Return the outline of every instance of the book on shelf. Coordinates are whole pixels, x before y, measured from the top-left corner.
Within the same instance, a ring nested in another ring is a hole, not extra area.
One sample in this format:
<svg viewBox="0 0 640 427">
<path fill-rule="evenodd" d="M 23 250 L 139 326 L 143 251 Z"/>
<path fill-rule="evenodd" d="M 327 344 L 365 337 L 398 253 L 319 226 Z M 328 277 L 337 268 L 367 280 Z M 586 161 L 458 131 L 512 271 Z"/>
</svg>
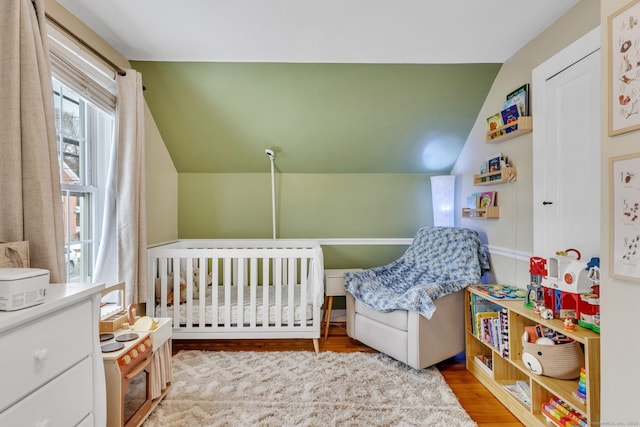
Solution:
<svg viewBox="0 0 640 427">
<path fill-rule="evenodd" d="M 521 380 L 519 380 L 514 383 L 510 384 L 504 384 L 503 388 L 511 393 L 515 397 L 524 403 L 528 406 L 531 406 L 531 392 L 529 386 L 529 384 Z"/>
<path fill-rule="evenodd" d="M 474 356 L 476 363 L 487 375 L 492 376 L 493 376 L 493 361 L 492 356 L 488 355 L 479 354 Z"/>
<path fill-rule="evenodd" d="M 503 126 L 502 117 L 500 113 L 496 113 L 487 118 L 488 128 L 490 132 L 497 131 L 495 130 Z M 500 130 L 490 135 L 490 139 L 493 139 L 504 134 L 504 130 Z"/>
<path fill-rule="evenodd" d="M 479 208 L 482 209 L 492 206 L 496 206 L 496 192 L 491 191 L 489 192 L 484 192 L 480 194 L 479 201 Z"/>
<path fill-rule="evenodd" d="M 529 84 L 525 84 L 508 94 L 505 101 L 503 105 L 503 110 L 513 105 L 517 105 L 520 116 L 529 116 Z"/>
<path fill-rule="evenodd" d="M 488 344 L 492 344 L 493 330 L 493 319 L 497 319 L 500 313 L 493 311 L 487 311 L 489 312 L 476 313 L 476 319 L 477 329 L 479 333 L 478 338 L 483 342 Z"/>
<path fill-rule="evenodd" d="M 494 172 L 500 171 L 501 170 L 503 157 L 501 153 L 497 153 L 499 154 L 494 154 L 488 157 L 486 162 L 487 164 L 487 170 L 489 173 Z"/>
<path fill-rule="evenodd" d="M 502 357 L 509 357 L 509 337 L 508 314 L 508 310 L 503 307 L 499 313 L 500 327 L 500 338 L 499 349 Z"/>
<path fill-rule="evenodd" d="M 480 193 L 474 193 L 470 195 L 469 195 L 466 200 L 466 208 L 471 209 L 475 209 L 479 208 L 479 201 Z"/>
<path fill-rule="evenodd" d="M 487 299 L 481 297 L 475 294 L 470 294 L 470 303 L 471 319 L 473 319 L 473 324 L 471 325 L 473 334 L 480 337 L 480 330 L 477 315 L 481 313 L 490 312 L 497 314 L 501 309 L 502 311 L 502 306 L 498 304 Z"/>
<path fill-rule="evenodd" d="M 513 124 L 514 125 L 509 127 L 505 128 L 506 134 L 518 129 L 517 128 L 517 121 L 520 116 L 517 105 L 511 105 L 501 111 L 502 119 L 505 125 Z"/>
<path fill-rule="evenodd" d="M 485 285 L 478 284 L 476 285 L 470 285 L 469 288 L 476 290 L 493 298 L 500 299 L 525 299 L 527 292 L 526 290 L 511 286 L 495 284 L 491 284 Z"/>
</svg>

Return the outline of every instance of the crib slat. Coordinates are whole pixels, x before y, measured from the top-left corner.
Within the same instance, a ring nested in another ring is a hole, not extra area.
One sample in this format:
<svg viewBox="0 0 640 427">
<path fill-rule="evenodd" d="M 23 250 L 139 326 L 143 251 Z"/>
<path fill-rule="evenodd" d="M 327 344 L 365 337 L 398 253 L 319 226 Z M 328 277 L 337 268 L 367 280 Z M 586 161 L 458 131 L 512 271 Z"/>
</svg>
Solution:
<svg viewBox="0 0 640 427">
<path fill-rule="evenodd" d="M 239 258 L 237 261 L 237 266 L 238 270 L 237 273 L 238 281 L 236 282 L 237 292 L 237 301 L 236 308 L 237 314 L 236 318 L 237 321 L 236 326 L 240 329 L 244 327 L 244 289 L 246 285 L 245 281 L 246 273 L 246 262 L 247 260 L 243 258 Z"/>
<path fill-rule="evenodd" d="M 197 285 L 199 290 L 198 295 L 199 296 L 198 301 L 198 323 L 199 329 L 204 329 L 205 323 L 205 309 L 206 295 L 208 271 L 208 263 L 206 258 L 199 258 L 198 264 L 199 272 L 199 282 Z"/>
<path fill-rule="evenodd" d="M 263 302 L 262 323 L 262 327 L 265 329 L 269 327 L 269 287 L 271 282 L 270 279 L 270 258 L 262 258 L 263 264 L 262 284 L 263 288 Z"/>
<path fill-rule="evenodd" d="M 187 259 L 186 266 L 185 278 L 186 290 L 186 314 L 185 325 L 187 329 L 193 329 L 193 264 L 191 260 Z"/>
<path fill-rule="evenodd" d="M 307 258 L 300 258 L 301 265 L 300 280 L 300 290 L 299 313 L 299 325 L 302 327 L 307 325 L 307 287 L 308 263 L 311 261 Z"/>
<path fill-rule="evenodd" d="M 172 261 L 173 283 L 173 304 L 174 326 L 181 325 L 180 318 L 180 258 L 173 258 Z"/>
<path fill-rule="evenodd" d="M 287 321 L 287 326 L 290 328 L 294 327 L 294 318 L 295 304 L 294 297 L 296 277 L 296 258 L 289 258 L 287 261 L 288 270 L 287 279 L 288 288 Z"/>
<path fill-rule="evenodd" d="M 232 270 L 231 265 L 231 258 L 224 258 L 224 267 L 223 271 L 224 277 L 223 283 L 224 289 L 224 308 L 225 306 L 224 315 L 224 326 L 228 328 L 231 323 L 231 277 Z"/>
<path fill-rule="evenodd" d="M 275 272 L 275 323 L 276 327 L 282 327 L 282 266 L 283 258 L 275 258 L 274 260 L 275 268 L 274 266 Z"/>
<path fill-rule="evenodd" d="M 152 302 L 156 308 L 154 315 L 162 317 L 166 317 L 166 290 L 164 294 L 165 301 L 163 303 L 163 293 L 162 289 L 166 289 L 166 275 L 167 267 L 166 258 L 160 258 L 160 256 L 157 260 L 158 269 L 157 272 L 157 280 L 155 277 L 153 280 L 153 289 L 154 297 Z M 156 283 L 159 283 L 159 286 L 156 286 Z"/>
<path fill-rule="evenodd" d="M 257 296 L 258 276 L 258 262 L 257 258 L 251 258 L 250 263 L 250 312 L 250 327 L 256 327 L 257 309 L 256 300 Z"/>
<path fill-rule="evenodd" d="M 159 260 L 152 258 L 148 258 L 147 291 L 147 298 L 146 302 L 147 312 L 152 316 L 158 316 L 159 312 L 157 309 L 156 298 L 157 300 L 156 284 L 156 280 L 159 285 L 159 273 L 158 266 Z"/>
<path fill-rule="evenodd" d="M 216 329 L 219 327 L 219 308 L 218 310 L 219 304 L 218 294 L 219 290 L 219 258 L 212 258 L 212 284 L 211 307 L 211 328 Z"/>
</svg>

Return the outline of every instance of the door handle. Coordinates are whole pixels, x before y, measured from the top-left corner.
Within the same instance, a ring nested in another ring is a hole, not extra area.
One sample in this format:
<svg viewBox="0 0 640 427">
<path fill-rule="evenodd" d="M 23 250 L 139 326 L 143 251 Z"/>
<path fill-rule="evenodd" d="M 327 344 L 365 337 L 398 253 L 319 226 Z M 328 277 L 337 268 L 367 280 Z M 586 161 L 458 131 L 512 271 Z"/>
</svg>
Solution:
<svg viewBox="0 0 640 427">
<path fill-rule="evenodd" d="M 553 204 L 553 202 L 545 201 L 543 201 L 542 204 L 545 205 L 549 205 Z"/>
</svg>

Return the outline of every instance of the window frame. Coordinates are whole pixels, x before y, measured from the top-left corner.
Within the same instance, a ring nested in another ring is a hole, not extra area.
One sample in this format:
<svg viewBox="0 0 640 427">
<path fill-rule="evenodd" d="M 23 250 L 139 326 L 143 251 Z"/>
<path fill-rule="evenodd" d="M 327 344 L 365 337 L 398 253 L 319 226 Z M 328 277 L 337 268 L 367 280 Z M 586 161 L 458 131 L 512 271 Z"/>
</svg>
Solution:
<svg viewBox="0 0 640 427">
<path fill-rule="evenodd" d="M 99 242 L 101 237 L 111 148 L 115 140 L 116 117 L 115 100 L 115 74 L 111 71 L 111 79 L 105 78 L 104 64 L 69 38 L 54 30 L 49 33 L 51 60 L 51 69 L 53 89 L 52 100 L 56 103 L 55 91 L 60 88 L 59 105 L 54 105 L 55 110 L 59 107 L 60 115 L 56 117 L 56 136 L 62 196 L 61 205 L 63 212 L 65 232 L 65 273 L 67 282 L 91 282 L 94 274 Z M 78 182 L 65 182 L 65 163 L 63 153 L 65 141 L 69 136 L 65 134 L 63 126 L 63 107 L 65 90 L 72 92 L 79 111 L 78 124 L 81 134 L 70 138 L 78 143 Z M 74 258 L 71 251 L 80 246 L 80 257 L 72 272 L 68 267 L 69 260 Z M 70 220 L 71 216 L 76 214 L 76 206 L 80 207 L 81 218 L 76 228 L 72 229 L 74 221 Z M 71 199 L 75 194 L 83 198 L 74 203 Z M 82 211 L 88 209 L 87 217 L 82 217 Z M 79 230 L 79 239 L 73 239 Z"/>
</svg>

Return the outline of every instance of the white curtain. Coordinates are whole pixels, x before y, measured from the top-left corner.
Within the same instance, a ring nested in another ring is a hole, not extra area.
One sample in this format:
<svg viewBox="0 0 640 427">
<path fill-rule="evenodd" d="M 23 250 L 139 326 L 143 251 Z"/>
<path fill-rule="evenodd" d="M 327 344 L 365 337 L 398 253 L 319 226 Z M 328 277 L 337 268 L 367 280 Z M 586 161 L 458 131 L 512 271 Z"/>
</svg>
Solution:
<svg viewBox="0 0 640 427">
<path fill-rule="evenodd" d="M 64 239 L 62 213 L 62 199 L 53 107 L 52 87 L 47 44 L 44 0 L 13 0 L 0 2 L 0 57 L 2 61 L 0 74 L 0 241 L 29 240 L 31 266 L 49 270 L 51 283 L 64 281 Z"/>
<path fill-rule="evenodd" d="M 146 285 L 146 220 L 144 172 L 145 168 L 144 143 L 144 101 L 142 93 L 142 79 L 140 74 L 134 70 L 125 70 L 125 75 L 117 75 L 116 141 L 113 145 L 109 167 L 103 226 L 98 252 L 94 277 L 96 282 L 103 282 L 108 285 L 125 281 L 126 304 L 144 302 L 147 296 Z"/>
</svg>

